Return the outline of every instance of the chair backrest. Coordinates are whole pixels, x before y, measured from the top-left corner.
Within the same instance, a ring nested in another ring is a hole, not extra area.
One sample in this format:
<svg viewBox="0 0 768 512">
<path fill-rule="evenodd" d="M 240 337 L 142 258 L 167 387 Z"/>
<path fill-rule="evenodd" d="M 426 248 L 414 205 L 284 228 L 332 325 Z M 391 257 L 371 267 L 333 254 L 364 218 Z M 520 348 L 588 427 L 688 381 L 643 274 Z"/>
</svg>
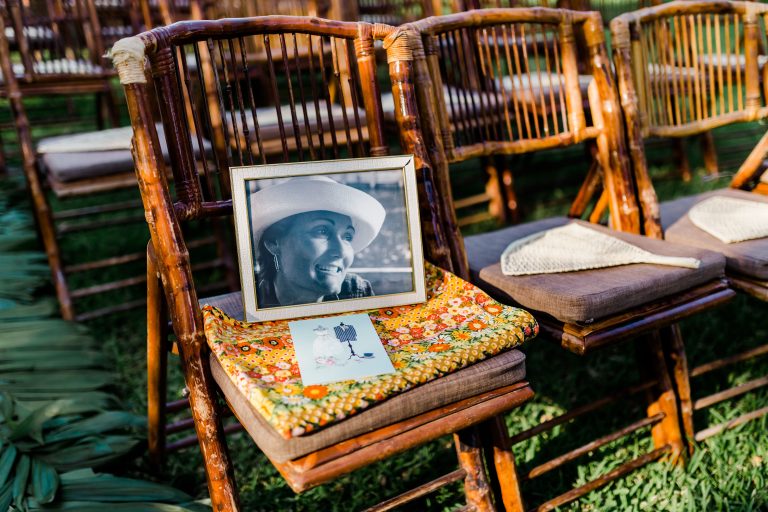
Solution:
<svg viewBox="0 0 768 512">
<path fill-rule="evenodd" d="M 613 46 L 622 104 L 627 120 L 628 134 L 647 234 L 661 235 L 655 196 L 648 176 L 642 139 L 653 136 L 668 137 L 684 137 L 736 122 L 754 121 L 768 116 L 768 81 L 764 77 L 766 57 L 760 55 L 759 47 L 765 48 L 768 5 L 752 2 L 710 1 L 677 1 L 618 16 L 611 24 Z"/>
<path fill-rule="evenodd" d="M 153 243 L 178 336 L 184 340 L 202 336 L 202 322 L 181 226 L 186 220 L 233 214 L 228 181 L 229 167 L 277 161 L 335 159 L 342 157 L 386 155 L 389 151 L 383 135 L 383 117 L 377 78 L 371 25 L 297 17 L 265 17 L 234 20 L 184 22 L 153 30 L 128 40 L 149 60 L 154 86 L 147 85 L 144 68 L 119 63 L 126 41 L 118 43 L 112 53 L 125 88 L 134 133 L 135 163 Z M 246 48 L 251 37 L 263 40 L 269 61 L 270 89 L 255 89 L 250 78 Z M 153 98 L 157 98 L 175 187 L 171 191 L 165 173 L 165 165 L 152 115 Z M 267 124 L 280 134 L 281 148 L 274 157 L 265 149 L 261 131 Z M 276 54 L 285 57 L 287 40 L 303 39 L 310 52 L 303 57 L 276 59 Z M 424 237 L 429 238 L 433 227 L 442 225 L 430 217 L 430 204 L 425 198 L 422 213 Z M 213 141 L 214 148 L 211 159 L 198 159 L 195 155 L 207 154 L 204 139 Z M 351 98 L 348 106 L 341 80 L 346 81 Z M 272 106 L 264 107 L 258 102 L 268 95 Z M 273 48 L 269 42 L 276 35 L 281 47 Z M 430 176 L 420 176 L 420 182 L 428 187 Z M 439 264 L 446 264 L 428 253 L 427 257 Z M 341 76 L 342 61 L 349 73 Z"/>
<path fill-rule="evenodd" d="M 61 75 L 80 76 L 91 76 L 106 73 L 102 65 L 104 50 L 100 37 L 100 28 L 94 5 L 92 0 L 34 0 L 28 1 L 8 0 L 0 6 L 0 17 L 4 26 L 2 37 L 6 40 L 9 51 L 6 59 L 12 60 L 10 51 L 18 52 L 19 58 L 12 63 L 13 76 L 22 76 L 24 81 L 31 82 L 43 77 L 49 80 Z"/>
<path fill-rule="evenodd" d="M 442 177 L 447 176 L 447 164 L 481 156 L 517 154 L 570 145 L 589 139 L 595 139 L 600 149 L 598 157 L 608 201 L 611 223 L 618 230 L 639 232 L 639 220 L 630 171 L 624 148 L 622 121 L 599 14 L 546 8 L 488 9 L 430 18 L 412 23 L 407 27 L 421 35 L 414 40 L 422 46 L 414 52 L 414 64 L 425 138 L 429 141 L 434 164 Z M 577 35 L 583 36 L 589 53 L 588 83 L 579 74 L 577 62 Z M 456 226 L 448 226 L 447 231 L 458 237 Z M 585 205 L 591 199 L 580 195 L 579 201 Z M 590 116 L 585 115 L 585 103 L 589 106 Z"/>
</svg>

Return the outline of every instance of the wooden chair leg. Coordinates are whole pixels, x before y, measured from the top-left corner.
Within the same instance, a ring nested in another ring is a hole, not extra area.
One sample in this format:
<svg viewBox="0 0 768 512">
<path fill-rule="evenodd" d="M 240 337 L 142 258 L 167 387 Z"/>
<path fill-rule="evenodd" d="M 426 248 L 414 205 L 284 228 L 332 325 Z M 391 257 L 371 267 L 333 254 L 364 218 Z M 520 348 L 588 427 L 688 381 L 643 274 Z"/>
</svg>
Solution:
<svg viewBox="0 0 768 512">
<path fill-rule="evenodd" d="M 481 439 L 477 427 L 472 427 L 453 434 L 460 468 L 466 472 L 464 487 L 468 506 L 473 510 L 479 512 L 491 512 L 495 510 L 492 499 L 492 490 L 487 478 L 482 451 Z"/>
<path fill-rule="evenodd" d="M 499 164 L 497 168 L 501 170 L 500 177 L 500 183 L 502 190 L 502 194 L 504 198 L 505 213 L 508 222 L 515 224 L 520 221 L 520 215 L 519 204 L 515 188 L 514 177 L 510 164 L 509 158 L 503 155 L 498 156 Z"/>
<path fill-rule="evenodd" d="M 162 466 L 165 458 L 166 438 L 165 434 L 166 414 L 165 405 L 167 394 L 167 315 L 165 309 L 161 285 L 151 244 L 147 247 L 147 379 L 148 401 L 147 406 L 148 428 L 148 449 L 150 461 L 158 468 Z"/>
<path fill-rule="evenodd" d="M 35 152 L 30 130 L 28 119 L 20 98 L 10 98 L 10 104 L 17 130 L 22 159 L 22 163 L 27 185 L 32 201 L 35 218 L 39 232 L 48 260 L 62 316 L 66 320 L 74 320 L 75 313 L 70 292 L 66 280 L 51 209 L 37 169 Z"/>
<path fill-rule="evenodd" d="M 226 444 L 224 431 L 221 420 L 221 413 L 215 401 L 216 388 L 207 359 L 207 346 L 203 332 L 199 332 L 190 339 L 179 339 L 179 349 L 183 368 L 195 368 L 195 371 L 185 371 L 186 386 L 189 391 L 189 400 L 201 453 L 205 468 L 212 510 L 219 512 L 240 512 L 240 507 L 233 467 Z"/>
<path fill-rule="evenodd" d="M 505 206 L 501 183 L 501 179 L 494 159 L 490 157 L 483 157 L 483 165 L 487 175 L 487 180 L 485 190 L 489 200 L 489 212 L 500 224 L 504 224 L 508 223 L 507 210 Z"/>
<path fill-rule="evenodd" d="M 639 339 L 636 343 L 639 366 L 642 372 L 656 381 L 656 385 L 648 390 L 648 399 L 647 416 L 651 417 L 660 414 L 664 415 L 663 419 L 652 427 L 651 431 L 655 449 L 671 446 L 669 460 L 673 463 L 684 463 L 683 456 L 684 446 L 675 394 L 671 382 L 665 359 L 661 336 L 657 330 Z"/>
<path fill-rule="evenodd" d="M 713 176 L 717 176 L 719 172 L 718 163 L 718 159 L 713 135 L 711 131 L 707 131 L 701 135 L 700 142 L 704 160 L 705 167 L 709 175 Z"/>
<path fill-rule="evenodd" d="M 682 178 L 684 182 L 688 182 L 691 180 L 692 176 L 690 168 L 690 164 L 687 153 L 686 146 L 686 142 L 684 138 L 675 138 L 672 140 L 673 148 L 673 158 Z"/>
<path fill-rule="evenodd" d="M 736 188 L 745 188 L 749 186 L 750 182 L 759 178 L 761 174 L 763 163 L 768 153 L 768 130 L 756 145 L 742 164 L 740 168 L 732 180 L 731 187 Z"/>
<path fill-rule="evenodd" d="M 660 333 L 663 347 L 667 360 L 668 367 L 671 374 L 677 399 L 681 421 L 686 440 L 687 450 L 690 456 L 693 452 L 694 446 L 693 403 L 691 392 L 689 369 L 685 350 L 679 326 L 676 324 L 663 329 Z"/>
<path fill-rule="evenodd" d="M 582 218 L 587 209 L 597 193 L 602 192 L 602 171 L 596 158 L 593 158 L 586 177 L 581 186 L 576 198 L 573 202 L 568 215 L 574 218 Z"/>
<path fill-rule="evenodd" d="M 496 498 L 497 507 L 502 504 L 506 512 L 521 512 L 525 510 L 519 479 L 508 431 L 503 417 L 497 416 L 483 424 L 484 439 L 490 441 L 489 459 L 492 458 L 493 465 L 490 459 L 488 465 L 494 476 L 492 484 L 498 484 L 500 496 Z"/>
</svg>

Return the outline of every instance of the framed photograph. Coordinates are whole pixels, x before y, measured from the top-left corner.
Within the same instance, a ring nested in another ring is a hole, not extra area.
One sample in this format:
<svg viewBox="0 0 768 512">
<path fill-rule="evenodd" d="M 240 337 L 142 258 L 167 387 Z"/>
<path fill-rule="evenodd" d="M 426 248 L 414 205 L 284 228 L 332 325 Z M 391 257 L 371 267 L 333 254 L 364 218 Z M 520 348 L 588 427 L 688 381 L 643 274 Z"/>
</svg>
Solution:
<svg viewBox="0 0 768 512">
<path fill-rule="evenodd" d="M 230 169 L 245 320 L 262 321 L 331 314 L 424 302 L 426 298 L 422 246 L 413 156 L 395 156 L 357 159 L 236 167 Z"/>
</svg>

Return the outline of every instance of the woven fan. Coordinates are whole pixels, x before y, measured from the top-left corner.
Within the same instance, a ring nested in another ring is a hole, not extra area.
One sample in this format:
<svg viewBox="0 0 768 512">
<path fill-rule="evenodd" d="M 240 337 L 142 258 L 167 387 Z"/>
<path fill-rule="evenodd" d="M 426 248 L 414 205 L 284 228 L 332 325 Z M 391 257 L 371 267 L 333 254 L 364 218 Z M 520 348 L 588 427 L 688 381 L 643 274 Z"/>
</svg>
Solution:
<svg viewBox="0 0 768 512">
<path fill-rule="evenodd" d="M 768 237 L 768 204 L 761 202 L 729 197 L 715 196 L 693 206 L 687 214 L 694 225 L 725 243 L 733 243 L 760 238 Z"/>
<path fill-rule="evenodd" d="M 698 268 L 700 263 L 698 259 L 691 258 L 662 256 L 654 254 L 621 240 L 575 223 L 537 233 L 513 242 L 506 248 L 501 257 L 502 272 L 506 275 L 515 276 L 523 275 L 566 272 L 609 267 L 637 263 L 648 263 L 693 268 Z"/>
</svg>

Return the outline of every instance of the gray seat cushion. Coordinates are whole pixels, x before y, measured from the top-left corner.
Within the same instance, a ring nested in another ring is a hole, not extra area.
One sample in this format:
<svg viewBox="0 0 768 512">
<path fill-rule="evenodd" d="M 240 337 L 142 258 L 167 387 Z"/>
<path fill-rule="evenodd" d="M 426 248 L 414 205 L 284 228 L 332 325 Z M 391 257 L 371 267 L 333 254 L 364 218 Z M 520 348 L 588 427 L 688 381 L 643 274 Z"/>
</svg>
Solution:
<svg viewBox="0 0 768 512">
<path fill-rule="evenodd" d="M 244 311 L 242 301 L 242 293 L 239 291 L 221 295 L 204 298 L 199 300 L 200 307 L 201 306 L 208 304 L 221 310 L 229 316 L 237 320 L 244 320 Z"/>
<path fill-rule="evenodd" d="M 511 350 L 448 375 L 434 380 L 395 396 L 344 420 L 314 433 L 292 438 L 288 440 L 279 435 L 234 385 L 213 354 L 209 357 L 213 376 L 237 417 L 262 451 L 272 460 L 278 462 L 287 461 L 365 433 L 485 392 L 514 384 L 525 378 L 525 355 L 517 350 Z"/>
<path fill-rule="evenodd" d="M 48 173 L 52 179 L 61 182 L 70 182 L 90 178 L 94 178 L 129 172 L 135 168 L 130 150 L 111 150 L 109 151 L 101 151 L 74 153 L 47 153 L 42 155 L 40 159 L 44 172 Z"/>
<path fill-rule="evenodd" d="M 722 189 L 662 203 L 660 207 L 661 217 L 666 239 L 669 241 L 718 252 L 724 255 L 726 259 L 728 271 L 752 277 L 761 280 L 768 279 L 768 238 L 764 238 L 729 244 L 724 243 L 718 239 L 695 226 L 688 217 L 687 213 L 696 203 L 714 196 L 724 196 L 762 202 L 768 204 L 768 196 L 734 189 Z"/>
<path fill-rule="evenodd" d="M 465 242 L 473 282 L 501 301 L 520 305 L 525 308 L 546 313 L 559 320 L 566 322 L 587 323 L 689 289 L 724 275 L 724 257 L 715 252 L 614 231 L 604 227 L 561 217 L 532 222 L 466 238 Z M 564 225 L 570 222 L 578 222 L 592 229 L 604 232 L 656 254 L 672 256 L 694 257 L 701 261 L 700 269 L 694 269 L 648 264 L 636 264 L 574 272 L 520 276 L 507 276 L 502 273 L 499 261 L 501 254 L 510 242 L 541 231 Z"/>
<path fill-rule="evenodd" d="M 64 183 L 85 179 L 107 176 L 133 171 L 134 163 L 130 148 L 132 132 L 121 129 L 114 129 L 125 136 L 126 140 L 120 145 L 111 140 L 112 147 L 124 145 L 127 149 L 118 149 L 100 150 L 97 144 L 91 151 L 61 152 L 45 152 L 40 155 L 40 161 L 43 172 L 48 173 L 53 180 Z M 41 139 L 38 145 L 42 147 L 66 144 L 67 140 L 75 138 L 76 143 L 81 147 L 84 133 Z M 156 127 L 163 155 L 167 163 L 169 156 L 163 126 L 157 123 Z M 204 138 L 203 142 L 204 150 L 208 155 L 211 151 L 211 143 Z M 200 153 L 197 148 L 197 141 L 193 141 L 193 146 L 196 155 Z"/>
</svg>

